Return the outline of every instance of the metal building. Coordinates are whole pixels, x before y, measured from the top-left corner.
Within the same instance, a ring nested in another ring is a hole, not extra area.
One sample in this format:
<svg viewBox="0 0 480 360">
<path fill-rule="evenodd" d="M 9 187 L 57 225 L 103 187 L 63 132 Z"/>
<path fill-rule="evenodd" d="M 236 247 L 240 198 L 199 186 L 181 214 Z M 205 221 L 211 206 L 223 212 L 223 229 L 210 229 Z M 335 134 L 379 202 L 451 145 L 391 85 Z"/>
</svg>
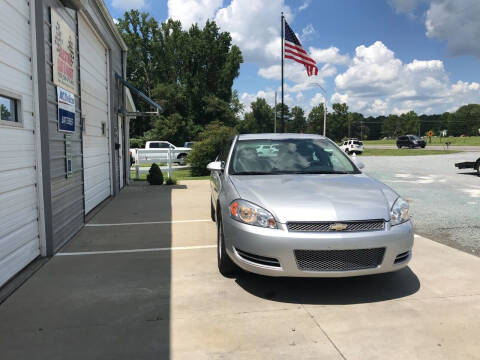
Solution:
<svg viewBox="0 0 480 360">
<path fill-rule="evenodd" d="M 111 196 L 115 196 L 128 181 L 129 158 L 128 153 L 128 124 L 127 109 L 134 109 L 128 90 L 119 79 L 125 78 L 127 48 L 102 0 L 0 0 L 0 283 L 0 287 L 38 256 L 51 256 L 80 230 L 91 212 Z"/>
</svg>

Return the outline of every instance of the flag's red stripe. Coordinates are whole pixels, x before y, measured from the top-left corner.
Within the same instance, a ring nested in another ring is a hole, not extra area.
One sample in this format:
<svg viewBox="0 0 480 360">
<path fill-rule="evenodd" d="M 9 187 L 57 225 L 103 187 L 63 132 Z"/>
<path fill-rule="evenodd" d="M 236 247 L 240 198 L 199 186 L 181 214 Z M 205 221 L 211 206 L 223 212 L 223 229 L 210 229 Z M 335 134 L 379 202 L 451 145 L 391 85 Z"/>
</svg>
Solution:
<svg viewBox="0 0 480 360">
<path fill-rule="evenodd" d="M 312 62 L 312 65 L 316 65 L 316 64 L 315 60 L 308 56 L 303 55 L 303 54 L 296 52 L 293 51 L 289 49 L 285 49 L 285 53 L 289 53 L 297 56 L 307 61 Z"/>
<path fill-rule="evenodd" d="M 295 44 L 288 41 L 285 41 L 285 45 L 286 47 L 290 47 L 306 54 L 308 53 L 302 48 L 304 47 L 298 46 Z"/>
<path fill-rule="evenodd" d="M 303 60 L 290 55 L 287 55 L 286 53 L 285 58 L 290 59 L 291 59 L 302 64 L 306 66 L 315 66 L 308 62 L 303 61 Z"/>
<path fill-rule="evenodd" d="M 305 59 L 299 56 L 296 55 L 298 54 L 288 54 L 288 56 L 289 56 L 295 60 L 299 60 L 297 61 L 308 64 L 312 66 L 316 66 L 316 64 L 314 62 L 305 60 Z M 287 58 L 287 54 L 285 54 L 285 58 Z"/>
</svg>

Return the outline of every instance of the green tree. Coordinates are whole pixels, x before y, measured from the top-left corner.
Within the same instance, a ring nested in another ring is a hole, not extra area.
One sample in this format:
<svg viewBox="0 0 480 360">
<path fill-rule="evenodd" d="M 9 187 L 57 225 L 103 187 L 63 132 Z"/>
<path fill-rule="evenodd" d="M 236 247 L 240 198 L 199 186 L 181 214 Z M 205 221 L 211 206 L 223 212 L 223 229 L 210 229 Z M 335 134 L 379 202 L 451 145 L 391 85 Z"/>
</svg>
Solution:
<svg viewBox="0 0 480 360">
<path fill-rule="evenodd" d="M 209 162 L 214 161 L 218 154 L 230 144 L 236 132 L 233 128 L 225 126 L 221 123 L 216 121 L 207 125 L 203 131 L 198 136 L 199 141 L 195 142 L 191 151 L 188 156 L 188 161 L 191 167 L 191 174 L 194 176 L 208 175 L 209 172 L 206 168 Z"/>
<path fill-rule="evenodd" d="M 307 129 L 307 124 L 304 111 L 301 107 L 297 106 L 294 106 L 291 111 L 292 119 L 289 123 L 288 122 L 289 126 L 287 129 L 288 132 L 293 133 L 304 133 Z"/>
<path fill-rule="evenodd" d="M 287 132 L 288 128 L 290 125 L 290 121 L 292 120 L 292 116 L 289 109 L 288 105 L 284 104 L 278 103 L 275 108 L 277 115 L 277 124 L 276 129 L 278 133 L 283 133 Z M 282 117 L 282 107 L 283 109 L 283 120 Z"/>
<path fill-rule="evenodd" d="M 134 10 L 125 13 L 123 18 L 119 20 L 118 27 L 129 49 L 127 61 L 127 78 L 140 90 L 161 104 L 164 109 L 160 118 L 152 119 L 139 117 L 132 123 L 131 136 L 140 137 L 148 130 L 159 126 L 157 133 L 165 133 L 164 125 L 158 119 L 183 119 L 192 133 L 185 132 L 177 136 L 180 142 L 192 139 L 201 128 L 213 121 L 220 121 L 232 126 L 239 115 L 234 112 L 239 110 L 238 95 L 232 92 L 233 81 L 239 74 L 239 69 L 243 59 L 239 48 L 233 44 L 229 32 L 221 32 L 215 22 L 207 21 L 202 30 L 195 24 L 187 30 L 183 30 L 180 22 L 170 19 L 160 24 L 147 13 L 141 13 Z M 139 100 L 137 106 L 140 111 L 149 111 L 149 105 Z"/>
<path fill-rule="evenodd" d="M 308 133 L 319 134 L 323 134 L 324 114 L 324 104 L 322 103 L 318 105 L 314 107 L 313 107 L 308 116 L 307 129 Z"/>
<path fill-rule="evenodd" d="M 272 108 L 268 104 L 264 98 L 258 98 L 250 104 L 251 112 L 245 113 L 244 120 L 239 123 L 238 130 L 241 133 L 268 133 L 273 132 L 274 124 L 274 112 Z"/>
<path fill-rule="evenodd" d="M 5 105 L 1 104 L 0 105 L 0 119 L 3 120 L 10 120 L 11 116 L 11 113 Z"/>
<path fill-rule="evenodd" d="M 469 104 L 460 107 L 454 114 L 454 115 L 450 121 L 449 129 L 451 134 L 455 136 L 463 135 L 474 136 L 479 135 L 480 123 L 480 104 Z"/>
</svg>

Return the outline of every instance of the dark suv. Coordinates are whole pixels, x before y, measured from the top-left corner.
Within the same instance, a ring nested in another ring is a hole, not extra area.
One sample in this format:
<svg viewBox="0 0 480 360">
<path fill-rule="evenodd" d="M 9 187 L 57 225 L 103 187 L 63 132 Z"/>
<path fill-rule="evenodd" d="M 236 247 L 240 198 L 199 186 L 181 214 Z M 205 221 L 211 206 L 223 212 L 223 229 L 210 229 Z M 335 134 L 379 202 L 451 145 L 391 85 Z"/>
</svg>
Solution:
<svg viewBox="0 0 480 360">
<path fill-rule="evenodd" d="M 413 148 L 418 147 L 425 148 L 426 144 L 426 142 L 421 138 L 417 136 L 413 135 L 407 135 L 403 136 L 399 136 L 397 139 L 396 144 L 399 149 L 403 147 Z"/>
</svg>

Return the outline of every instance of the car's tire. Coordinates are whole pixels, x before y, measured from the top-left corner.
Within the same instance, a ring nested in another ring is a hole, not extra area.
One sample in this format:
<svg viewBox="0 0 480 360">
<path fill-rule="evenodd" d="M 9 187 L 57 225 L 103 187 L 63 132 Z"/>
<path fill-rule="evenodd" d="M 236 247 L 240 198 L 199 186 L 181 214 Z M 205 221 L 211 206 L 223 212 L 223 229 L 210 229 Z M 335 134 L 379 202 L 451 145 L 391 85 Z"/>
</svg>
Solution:
<svg viewBox="0 0 480 360">
<path fill-rule="evenodd" d="M 179 165 L 185 165 L 186 163 L 187 154 L 179 154 L 177 158 Z"/>
<path fill-rule="evenodd" d="M 477 161 L 474 168 L 476 169 L 477 173 L 477 174 L 480 178 L 480 160 L 477 160 Z"/>
<path fill-rule="evenodd" d="M 212 201 L 211 204 L 211 220 L 214 222 L 216 222 L 216 216 L 214 207 Z"/>
<path fill-rule="evenodd" d="M 414 145 L 409 145 L 410 150 L 411 149 L 414 149 L 415 148 Z"/>
<path fill-rule="evenodd" d="M 228 255 L 225 250 L 225 244 L 223 230 L 223 224 L 220 215 L 217 220 L 217 260 L 219 272 L 226 277 L 232 277 L 238 270 L 237 265 L 232 261 Z"/>
<path fill-rule="evenodd" d="M 426 146 L 427 145 L 422 145 L 421 147 L 423 150 Z"/>
</svg>

